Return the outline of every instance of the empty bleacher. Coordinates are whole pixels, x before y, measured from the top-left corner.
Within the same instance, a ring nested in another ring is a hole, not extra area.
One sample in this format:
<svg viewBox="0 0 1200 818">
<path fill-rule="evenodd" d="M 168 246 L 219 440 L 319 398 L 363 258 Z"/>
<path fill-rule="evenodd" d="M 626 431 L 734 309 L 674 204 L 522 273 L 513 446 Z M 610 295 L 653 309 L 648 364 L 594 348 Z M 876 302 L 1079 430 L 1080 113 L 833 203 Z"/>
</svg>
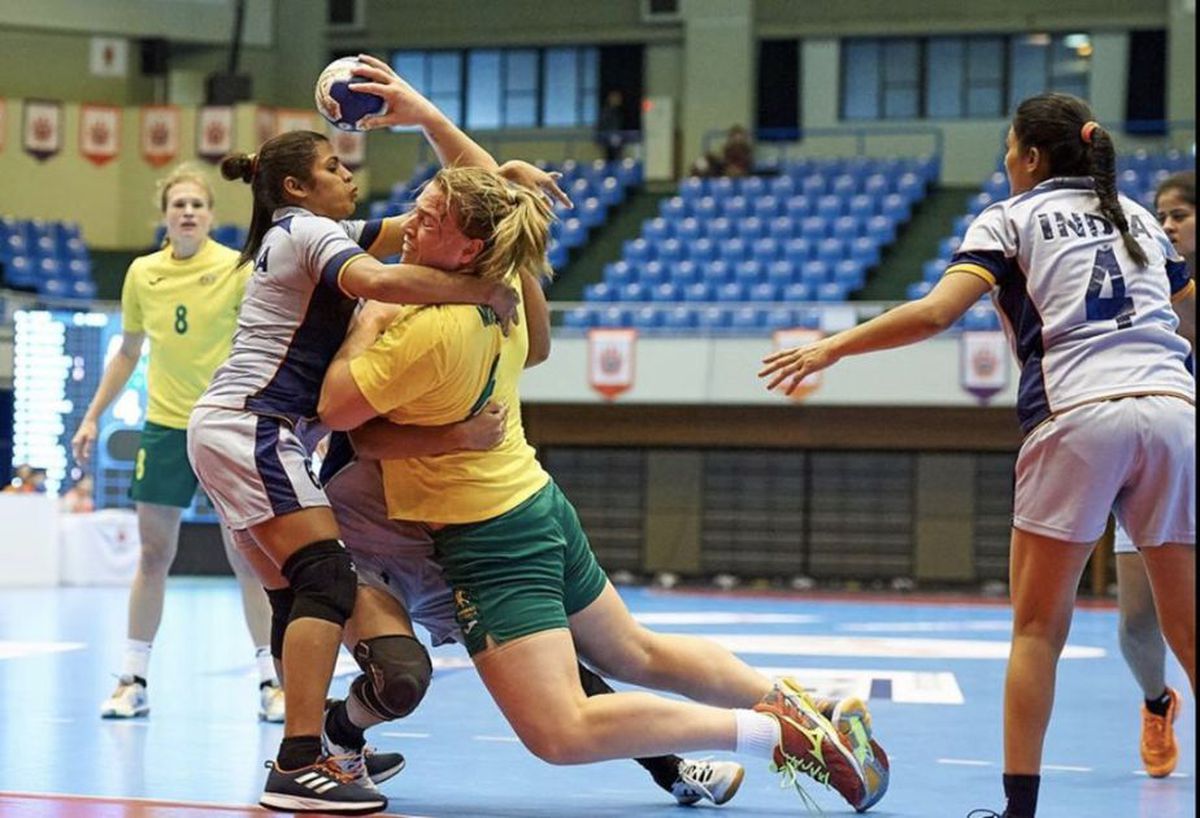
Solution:
<svg viewBox="0 0 1200 818">
<path fill-rule="evenodd" d="M 48 298 L 95 298 L 96 285 L 93 279 L 90 253 L 82 238 L 78 223 L 0 217 L 0 266 L 3 270 L 3 287 L 33 292 Z"/>
</svg>

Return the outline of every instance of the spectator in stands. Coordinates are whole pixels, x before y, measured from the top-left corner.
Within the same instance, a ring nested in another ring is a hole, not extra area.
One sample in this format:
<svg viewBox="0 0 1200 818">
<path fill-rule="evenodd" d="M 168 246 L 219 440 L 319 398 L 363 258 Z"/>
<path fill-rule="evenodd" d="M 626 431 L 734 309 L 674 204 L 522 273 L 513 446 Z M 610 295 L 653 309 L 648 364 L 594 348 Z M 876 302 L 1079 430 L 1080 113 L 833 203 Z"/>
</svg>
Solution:
<svg viewBox="0 0 1200 818">
<path fill-rule="evenodd" d="M 90 513 L 94 511 L 93 488 L 93 478 L 86 474 L 78 479 L 75 484 L 63 494 L 60 500 L 60 509 L 67 513 Z"/>
<path fill-rule="evenodd" d="M 1140 752 L 1146 772 L 1153 777 L 1166 777 L 1175 769 L 1178 759 L 1178 747 L 1173 726 L 1179 712 L 1179 694 L 1166 683 L 1165 670 L 1166 650 L 1145 565 L 1141 555 L 1122 525 L 1116 525 L 1114 539 L 1119 611 L 1119 643 L 1126 662 L 1143 692 L 1142 722 Z M 1172 175 L 1162 182 L 1156 192 L 1155 206 L 1158 220 L 1175 249 L 1186 260 L 1189 276 L 1195 279 L 1195 171 L 1186 171 Z M 1194 339 L 1194 312 L 1181 315 L 1180 333 Z"/>
<path fill-rule="evenodd" d="M 791 392 L 806 375 L 825 369 L 844 357 L 913 344 L 948 328 L 989 291 L 1004 314 L 1022 368 L 1018 415 L 1026 435 L 1017 461 L 1010 565 L 1013 635 L 1004 696 L 1004 787 L 1008 804 L 1001 818 L 1033 818 L 1036 812 L 1044 738 L 1052 710 L 1057 664 L 1068 633 L 1080 577 L 1113 508 L 1141 552 L 1164 634 L 1195 690 L 1195 383 L 1188 367 L 1194 338 L 1180 337 L 1180 315 L 1195 315 L 1195 287 L 1185 262 L 1150 212 L 1117 193 L 1113 138 L 1095 122 L 1085 101 L 1053 92 L 1026 99 L 1017 108 L 1008 136 L 1005 163 L 1013 197 L 984 210 L 972 223 L 944 275 L 928 295 L 816 343 L 767 355 L 760 375 Z M 1055 212 L 1097 224 L 1096 232 L 1055 230 L 1044 214 Z"/>
<path fill-rule="evenodd" d="M 14 493 L 29 493 L 34 491 L 32 481 L 34 470 L 28 463 L 22 463 L 15 468 L 13 476 L 10 483 L 3 488 L 3 492 Z"/>
<path fill-rule="evenodd" d="M 190 506 L 198 483 L 186 454 L 186 425 L 193 406 L 229 352 L 249 267 L 237 265 L 238 253 L 211 240 L 213 194 L 202 172 L 183 165 L 159 183 L 157 203 L 166 225 L 166 241 L 160 250 L 132 261 L 122 288 L 122 344 L 107 364 L 92 400 L 71 442 L 76 461 L 86 465 L 99 432 L 98 419 L 125 387 L 141 358 L 144 341 L 149 340 L 148 403 L 130 493 L 137 511 L 142 553 L 130 591 L 126 646 L 117 688 L 101 707 L 102 718 L 137 718 L 149 714 L 146 684 L 152 644 L 160 626 L 168 571 L 176 554 L 183 510 Z M 239 583 L 247 626 L 255 647 L 260 680 L 260 718 L 274 722 L 283 721 L 283 700 L 270 653 L 270 610 L 263 589 L 233 545 L 228 531 L 221 527 L 225 551 Z"/>
<path fill-rule="evenodd" d="M 725 141 L 719 154 L 708 153 L 696 160 L 689 172 L 692 176 L 717 176 L 742 177 L 752 174 L 754 167 L 754 152 L 748 130 L 740 124 L 735 124 L 728 130 Z"/>
<path fill-rule="evenodd" d="M 43 468 L 33 468 L 26 484 L 28 493 L 46 493 L 46 483 L 47 471 Z"/>
<path fill-rule="evenodd" d="M 611 162 L 620 159 L 626 139 L 627 123 L 625 119 L 624 100 L 622 92 L 618 90 L 610 90 L 606 96 L 604 105 L 598 117 L 597 130 L 597 143 L 601 149 L 606 160 Z"/>
</svg>

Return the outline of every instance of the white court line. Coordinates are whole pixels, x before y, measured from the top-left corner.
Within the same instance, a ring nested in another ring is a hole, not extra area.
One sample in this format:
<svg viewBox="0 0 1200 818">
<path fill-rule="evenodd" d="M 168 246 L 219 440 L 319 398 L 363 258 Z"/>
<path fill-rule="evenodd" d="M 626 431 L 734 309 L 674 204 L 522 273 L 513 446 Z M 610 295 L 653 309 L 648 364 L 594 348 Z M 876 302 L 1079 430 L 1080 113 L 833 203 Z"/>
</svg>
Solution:
<svg viewBox="0 0 1200 818">
<path fill-rule="evenodd" d="M 379 735 L 392 738 L 428 738 L 432 735 L 430 733 L 410 732 L 393 732 L 389 731 L 380 733 Z"/>
<path fill-rule="evenodd" d="M 1041 769 L 1048 770 L 1070 772 L 1081 772 L 1086 773 L 1095 771 L 1090 767 L 1063 765 L 1043 764 Z"/>
<path fill-rule="evenodd" d="M 967 766 L 978 766 L 980 767 L 993 766 L 993 762 L 979 760 L 965 759 L 942 758 L 938 758 L 937 763 L 950 765 Z"/>
<path fill-rule="evenodd" d="M 1190 775 L 1186 773 L 1174 772 L 1165 778 L 1178 778 L 1183 779 L 1190 778 Z M 1149 774 L 1143 769 L 1133 770 L 1133 774 L 1149 778 Z"/>
<path fill-rule="evenodd" d="M 519 739 L 514 736 L 491 736 L 477 735 L 472 737 L 473 740 L 493 742 L 518 743 Z"/>
</svg>

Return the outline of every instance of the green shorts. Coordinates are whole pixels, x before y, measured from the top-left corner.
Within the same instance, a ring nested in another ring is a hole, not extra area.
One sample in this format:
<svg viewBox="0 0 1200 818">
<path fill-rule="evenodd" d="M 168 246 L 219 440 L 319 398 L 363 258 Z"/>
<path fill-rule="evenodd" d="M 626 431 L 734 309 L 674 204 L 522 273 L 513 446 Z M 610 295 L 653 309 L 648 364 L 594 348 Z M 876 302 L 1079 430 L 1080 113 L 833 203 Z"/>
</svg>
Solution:
<svg viewBox="0 0 1200 818">
<path fill-rule="evenodd" d="M 187 429 L 174 429 L 147 421 L 143 427 L 134 466 L 134 473 L 128 496 L 134 501 L 183 508 L 190 507 L 198 484 L 198 480 L 191 466 L 187 453 Z"/>
<path fill-rule="evenodd" d="M 596 600 L 608 582 L 592 551 L 573 507 L 552 480 L 526 501 L 503 515 L 480 523 L 450 526 L 434 532 L 435 554 L 454 593 L 456 616 L 469 654 L 475 654 L 493 645 L 531 634 L 569 626 L 567 617 L 580 611 Z"/>
</svg>

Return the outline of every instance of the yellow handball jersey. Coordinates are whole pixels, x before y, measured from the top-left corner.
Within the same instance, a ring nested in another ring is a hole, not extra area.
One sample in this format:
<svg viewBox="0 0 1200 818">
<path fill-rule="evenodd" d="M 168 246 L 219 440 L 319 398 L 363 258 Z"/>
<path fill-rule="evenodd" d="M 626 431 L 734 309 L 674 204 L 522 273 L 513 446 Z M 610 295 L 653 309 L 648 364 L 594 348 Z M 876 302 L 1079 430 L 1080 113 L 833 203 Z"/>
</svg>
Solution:
<svg viewBox="0 0 1200 818">
<path fill-rule="evenodd" d="M 216 368 L 228 357 L 237 323 L 238 311 L 250 270 L 249 264 L 237 268 L 238 252 L 209 239 L 195 255 L 185 260 L 172 259 L 170 246 L 134 260 L 125 277 L 122 292 L 123 330 L 128 333 L 144 333 L 151 343 L 147 375 L 148 421 L 171 428 L 186 429 L 191 409 L 208 385 Z"/>
<path fill-rule="evenodd" d="M 528 352 L 528 333 L 524 319 L 504 337 L 490 309 L 471 306 L 406 307 L 373 345 L 350 362 L 350 373 L 364 396 L 379 413 L 395 423 L 429 426 L 465 421 L 492 400 L 508 406 L 506 435 L 500 445 L 488 451 L 468 451 L 382 462 L 382 473 L 390 518 L 437 524 L 460 524 L 484 521 L 513 509 L 543 487 L 550 480 L 525 438 L 521 420 L 518 386 Z"/>
</svg>

